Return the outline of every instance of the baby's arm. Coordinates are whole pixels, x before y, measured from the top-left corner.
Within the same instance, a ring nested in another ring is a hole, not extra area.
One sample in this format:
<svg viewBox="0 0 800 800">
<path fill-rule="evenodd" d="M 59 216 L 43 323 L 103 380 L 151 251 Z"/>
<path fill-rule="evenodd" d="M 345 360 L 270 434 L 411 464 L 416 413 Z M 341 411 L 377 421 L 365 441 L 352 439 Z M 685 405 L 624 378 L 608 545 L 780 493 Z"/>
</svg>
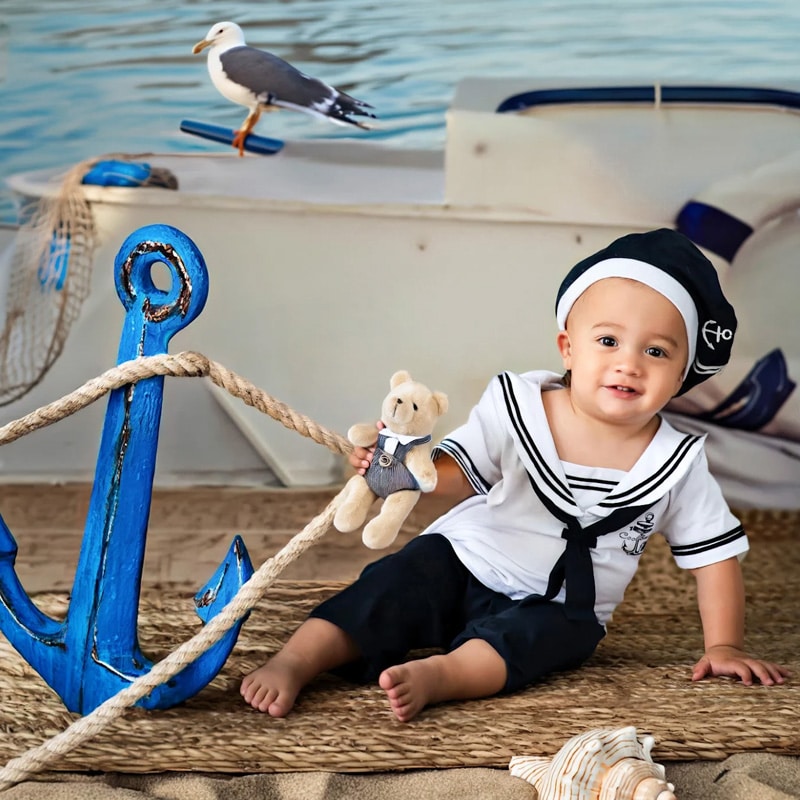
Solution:
<svg viewBox="0 0 800 800">
<path fill-rule="evenodd" d="M 471 496 L 475 493 L 473 488 L 467 479 L 464 473 L 453 458 L 447 454 L 441 453 L 433 463 L 437 471 L 437 485 L 433 492 L 421 496 L 421 503 L 426 496 L 433 496 L 440 499 L 447 499 L 449 507 L 453 507 Z"/>
<path fill-rule="evenodd" d="M 765 685 L 782 684 L 790 672 L 779 665 L 750 656 L 744 649 L 745 592 L 739 560 L 734 557 L 707 566 L 691 570 L 697 581 L 697 600 L 704 633 L 705 654 L 694 666 L 692 680 L 696 681 L 710 675 L 737 677 L 746 685 L 752 685 L 755 678 Z"/>
</svg>

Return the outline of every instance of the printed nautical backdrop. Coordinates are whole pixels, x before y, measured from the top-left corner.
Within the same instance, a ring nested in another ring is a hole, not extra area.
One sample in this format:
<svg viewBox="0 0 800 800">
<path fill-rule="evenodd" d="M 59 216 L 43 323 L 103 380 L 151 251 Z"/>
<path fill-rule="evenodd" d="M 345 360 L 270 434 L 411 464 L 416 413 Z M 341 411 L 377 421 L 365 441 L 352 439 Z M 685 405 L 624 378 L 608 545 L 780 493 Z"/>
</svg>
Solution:
<svg viewBox="0 0 800 800">
<path fill-rule="evenodd" d="M 668 3 L 634 0 L 405 0 L 401 4 L 368 0 L 127 0 L 123 3 L 94 0 L 0 0 L 0 184 L 10 173 L 71 163 L 105 153 L 221 149 L 179 131 L 180 120 L 188 118 L 235 127 L 243 121 L 242 109 L 221 98 L 207 79 L 205 55 L 193 56 L 190 50 L 214 22 L 230 19 L 243 26 L 249 44 L 272 51 L 304 70 L 373 104 L 381 117 L 379 129 L 368 134 L 341 129 L 302 115 L 283 113 L 263 117 L 255 132 L 272 137 L 372 136 L 406 146 L 436 145 L 444 139 L 444 113 L 458 79 L 467 76 L 526 76 L 557 79 L 605 76 L 630 80 L 743 81 L 774 85 L 794 81 L 800 72 L 797 40 L 800 33 L 800 5 L 794 0 L 674 0 Z M 16 213 L 8 190 L 0 186 L 0 221 L 10 221 Z"/>
</svg>

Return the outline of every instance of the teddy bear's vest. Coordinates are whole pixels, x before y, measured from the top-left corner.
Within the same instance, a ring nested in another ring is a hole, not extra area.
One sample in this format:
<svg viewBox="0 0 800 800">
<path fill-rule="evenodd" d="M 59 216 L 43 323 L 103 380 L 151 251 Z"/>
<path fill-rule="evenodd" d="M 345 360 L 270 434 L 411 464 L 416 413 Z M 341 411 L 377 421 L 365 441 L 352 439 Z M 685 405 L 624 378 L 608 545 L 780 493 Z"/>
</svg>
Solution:
<svg viewBox="0 0 800 800">
<path fill-rule="evenodd" d="M 397 434 L 384 430 L 379 433 L 372 460 L 365 476 L 368 485 L 374 494 L 384 499 L 392 493 L 403 490 L 419 490 L 419 484 L 404 462 L 408 452 L 416 446 L 431 441 L 431 435 L 409 440 L 404 442 Z"/>
</svg>

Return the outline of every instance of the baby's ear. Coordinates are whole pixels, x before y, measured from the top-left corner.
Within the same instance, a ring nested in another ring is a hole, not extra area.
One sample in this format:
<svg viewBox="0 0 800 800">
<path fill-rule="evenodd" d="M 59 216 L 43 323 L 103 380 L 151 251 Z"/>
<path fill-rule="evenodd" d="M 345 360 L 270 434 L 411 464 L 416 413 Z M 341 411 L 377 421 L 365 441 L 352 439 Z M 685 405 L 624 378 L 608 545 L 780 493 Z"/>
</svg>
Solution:
<svg viewBox="0 0 800 800">
<path fill-rule="evenodd" d="M 556 343 L 562 358 L 564 369 L 568 370 L 571 369 L 571 345 L 568 332 L 564 330 L 557 333 Z"/>
</svg>

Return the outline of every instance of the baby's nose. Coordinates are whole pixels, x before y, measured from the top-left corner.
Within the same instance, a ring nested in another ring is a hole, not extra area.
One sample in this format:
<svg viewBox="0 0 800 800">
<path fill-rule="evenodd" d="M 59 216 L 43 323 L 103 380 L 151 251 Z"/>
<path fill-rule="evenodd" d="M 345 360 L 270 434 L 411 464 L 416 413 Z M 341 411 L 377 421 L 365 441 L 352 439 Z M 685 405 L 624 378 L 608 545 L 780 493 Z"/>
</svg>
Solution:
<svg viewBox="0 0 800 800">
<path fill-rule="evenodd" d="M 642 358 L 640 353 L 636 352 L 625 351 L 621 349 L 619 352 L 619 358 L 617 364 L 617 370 L 625 374 L 630 374 L 634 375 L 641 373 L 642 363 Z"/>
</svg>

